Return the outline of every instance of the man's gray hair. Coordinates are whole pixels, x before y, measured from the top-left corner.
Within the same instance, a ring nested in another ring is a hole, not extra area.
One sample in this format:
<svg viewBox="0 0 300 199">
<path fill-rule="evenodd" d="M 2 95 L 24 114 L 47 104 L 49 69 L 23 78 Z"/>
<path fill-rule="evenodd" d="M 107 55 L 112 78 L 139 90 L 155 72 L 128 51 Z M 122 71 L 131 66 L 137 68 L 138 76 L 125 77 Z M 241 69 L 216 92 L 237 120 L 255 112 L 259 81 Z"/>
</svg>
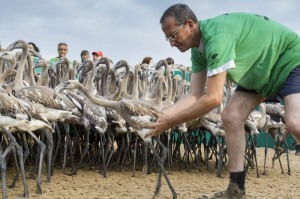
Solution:
<svg viewBox="0 0 300 199">
<path fill-rule="evenodd" d="M 58 44 L 58 48 L 62 45 L 63 45 L 67 47 L 68 47 L 67 43 L 61 42 Z"/>
<path fill-rule="evenodd" d="M 187 19 L 190 19 L 195 23 L 199 22 L 198 21 L 196 16 L 192 10 L 185 4 L 182 4 L 181 3 L 173 5 L 166 10 L 163 14 L 160 20 L 160 23 L 163 24 L 166 18 L 170 16 L 173 16 L 175 19 L 175 23 L 176 25 L 180 25 L 185 23 Z"/>
</svg>

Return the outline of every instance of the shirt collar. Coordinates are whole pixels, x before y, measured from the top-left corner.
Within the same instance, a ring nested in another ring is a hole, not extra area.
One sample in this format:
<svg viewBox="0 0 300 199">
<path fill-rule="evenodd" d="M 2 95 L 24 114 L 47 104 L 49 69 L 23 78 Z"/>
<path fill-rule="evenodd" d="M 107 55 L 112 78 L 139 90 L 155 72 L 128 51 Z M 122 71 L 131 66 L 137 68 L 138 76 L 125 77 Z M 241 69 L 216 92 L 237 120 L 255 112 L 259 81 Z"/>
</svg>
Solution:
<svg viewBox="0 0 300 199">
<path fill-rule="evenodd" d="M 202 53 L 203 53 L 203 42 L 201 37 L 200 43 L 197 49 L 199 51 Z"/>
</svg>

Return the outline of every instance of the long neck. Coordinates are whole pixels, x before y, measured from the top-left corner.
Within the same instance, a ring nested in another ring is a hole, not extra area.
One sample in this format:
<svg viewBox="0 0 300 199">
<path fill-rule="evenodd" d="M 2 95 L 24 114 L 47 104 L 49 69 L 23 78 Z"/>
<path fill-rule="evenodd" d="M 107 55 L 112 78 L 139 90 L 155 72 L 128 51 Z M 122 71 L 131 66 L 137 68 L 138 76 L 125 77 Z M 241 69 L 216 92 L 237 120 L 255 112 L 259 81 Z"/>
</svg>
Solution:
<svg viewBox="0 0 300 199">
<path fill-rule="evenodd" d="M 75 59 L 73 62 L 72 74 L 71 77 L 74 81 L 76 78 L 77 71 L 78 65 L 78 63 Z"/>
<path fill-rule="evenodd" d="M 22 87 L 23 89 L 23 75 L 25 64 L 27 60 L 27 56 L 29 51 L 28 50 L 28 46 L 24 45 L 25 46 L 21 49 L 23 50 L 20 61 L 18 65 L 17 73 L 16 74 L 15 87 L 15 91 L 18 92 Z"/>
<path fill-rule="evenodd" d="M 128 96 L 132 97 L 133 93 L 134 81 L 134 73 L 130 72 L 130 73 L 127 85 L 127 90 Z"/>
<path fill-rule="evenodd" d="M 183 66 L 181 66 L 180 69 L 182 71 L 183 75 L 182 76 L 181 83 L 180 92 L 182 95 L 186 93 L 186 78 L 185 80 L 186 76 L 186 68 Z"/>
<path fill-rule="evenodd" d="M 89 100 L 98 105 L 107 108 L 115 109 L 116 111 L 116 107 L 117 105 L 115 101 L 110 101 L 102 100 L 93 96 L 83 85 L 77 82 L 78 86 L 77 88 L 83 92 L 86 96 L 87 98 L 88 96 Z"/>
<path fill-rule="evenodd" d="M 43 62 L 41 68 L 42 66 L 43 70 L 42 74 L 37 83 L 37 85 L 41 86 L 40 85 L 46 86 L 45 82 L 47 78 L 48 74 L 48 71 L 49 67 L 46 62 Z"/>
<path fill-rule="evenodd" d="M 9 76 L 13 74 L 16 63 L 16 60 L 14 59 L 10 60 L 9 61 L 9 65 L 10 65 L 8 69 L 3 73 L 0 75 L 0 85 L 2 84 L 5 79 Z"/>
<path fill-rule="evenodd" d="M 2 65 L 3 61 L 4 60 L 0 59 L 0 74 L 2 74 L 3 70 L 2 69 Z M 0 52 L 2 52 L 1 41 L 0 43 Z"/>
<path fill-rule="evenodd" d="M 123 81 L 125 80 L 121 79 L 119 81 L 119 87 L 117 92 L 113 95 L 112 100 L 114 101 L 118 101 L 120 99 L 121 95 L 124 91 L 124 87 L 125 89 Z"/>
<path fill-rule="evenodd" d="M 101 90 L 100 92 L 102 96 L 107 96 L 109 95 L 108 88 L 108 81 L 107 83 L 108 79 L 107 68 L 105 69 L 103 69 L 103 74 L 102 72 L 103 76 L 101 78 Z"/>
<path fill-rule="evenodd" d="M 70 66 L 69 61 L 66 61 L 65 66 L 67 67 L 63 68 L 65 69 L 60 71 L 63 71 L 63 76 L 61 80 L 61 83 L 65 82 L 65 80 L 66 82 L 69 74 L 69 70 Z"/>
<path fill-rule="evenodd" d="M 91 71 L 89 75 L 87 84 L 87 88 L 90 93 L 93 93 L 93 88 L 95 76 L 95 66 L 92 62 L 91 67 Z"/>
<path fill-rule="evenodd" d="M 162 90 L 163 84 L 162 85 L 164 77 L 162 76 L 158 78 L 158 83 L 157 81 L 158 86 L 157 90 L 156 103 L 155 103 L 158 108 L 161 109 L 162 109 L 162 98 L 163 88 Z"/>
<path fill-rule="evenodd" d="M 4 63 L 2 59 L 0 61 L 0 74 L 2 74 L 4 70 L 3 71 L 4 65 Z"/>
<path fill-rule="evenodd" d="M 114 93 L 114 92 L 116 85 L 116 78 L 113 72 L 112 71 L 110 80 L 109 91 L 110 93 Z"/>
<path fill-rule="evenodd" d="M 259 128 L 263 128 L 265 126 L 266 120 L 266 108 L 264 104 L 265 103 L 261 103 L 259 106 L 259 110 L 262 116 L 261 121 L 260 119 L 260 124 Z"/>
<path fill-rule="evenodd" d="M 167 99 L 164 101 L 169 102 L 170 102 L 172 98 L 172 86 L 171 73 L 171 69 L 169 65 L 167 63 L 165 66 L 165 78 L 167 81 L 167 89 L 168 87 L 167 95 Z"/>
<path fill-rule="evenodd" d="M 98 87 L 97 92 L 100 93 L 98 94 L 102 96 L 106 96 L 106 95 L 104 91 L 104 85 L 107 80 L 105 76 L 106 69 L 102 67 L 98 68 L 99 72 L 100 71 L 98 75 L 101 75 L 97 78 L 101 80 L 98 81 L 98 85 L 97 85 Z"/>
<path fill-rule="evenodd" d="M 184 92 L 186 95 L 188 88 L 188 87 L 186 83 L 187 83 L 186 78 L 186 69 L 185 66 L 183 72 L 184 86 Z"/>
<path fill-rule="evenodd" d="M 172 82 L 170 74 L 167 76 L 167 81 L 168 83 L 167 87 L 168 85 L 168 90 L 167 97 L 165 101 L 167 102 L 171 102 L 172 98 Z"/>
<path fill-rule="evenodd" d="M 124 65 L 124 66 L 126 69 L 124 80 L 125 87 L 124 90 L 124 94 L 123 92 L 124 96 L 128 96 L 127 88 L 129 76 L 130 70 L 128 65 Z"/>
<path fill-rule="evenodd" d="M 104 75 L 102 83 L 102 91 L 104 96 L 105 96 L 109 95 L 108 86 L 108 77 L 110 69 L 110 63 L 108 58 L 103 58 L 105 59 L 105 63 L 106 69 L 104 73 Z"/>
<path fill-rule="evenodd" d="M 61 71 L 59 65 L 61 64 L 56 63 L 54 67 L 55 67 L 56 72 L 55 85 L 56 86 L 60 84 L 61 80 Z"/>
<path fill-rule="evenodd" d="M 138 75 L 140 71 L 140 67 L 141 66 L 137 65 L 135 67 L 134 80 L 133 91 L 132 95 L 134 100 L 135 98 L 137 101 L 138 97 L 138 85 L 139 81 L 137 80 L 139 80 Z"/>
<path fill-rule="evenodd" d="M 30 80 L 30 84 L 31 86 L 35 86 L 36 84 L 36 82 L 34 78 L 33 66 L 33 62 L 32 58 L 30 54 L 27 55 L 28 69 L 28 71 L 29 75 L 28 73 Z"/>
<path fill-rule="evenodd" d="M 186 70 L 185 66 L 182 70 L 183 76 L 182 77 L 182 81 L 185 82 L 186 80 Z"/>
<path fill-rule="evenodd" d="M 178 91 L 178 80 L 175 76 L 175 78 L 173 78 L 173 86 L 172 99 L 171 99 L 174 103 L 176 95 Z"/>
</svg>

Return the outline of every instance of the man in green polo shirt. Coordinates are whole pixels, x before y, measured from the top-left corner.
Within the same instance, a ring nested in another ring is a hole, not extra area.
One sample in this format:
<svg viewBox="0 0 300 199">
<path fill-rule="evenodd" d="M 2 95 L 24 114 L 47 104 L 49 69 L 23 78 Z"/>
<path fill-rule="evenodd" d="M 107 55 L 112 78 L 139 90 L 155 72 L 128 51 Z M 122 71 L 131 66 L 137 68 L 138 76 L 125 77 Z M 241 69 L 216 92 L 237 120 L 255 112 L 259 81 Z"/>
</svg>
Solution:
<svg viewBox="0 0 300 199">
<path fill-rule="evenodd" d="M 189 93 L 182 99 L 169 108 L 163 110 L 163 114 L 155 113 L 158 117 L 157 122 L 149 126 L 152 130 L 147 136 L 157 135 L 174 126 L 187 121 L 204 115 L 221 104 L 223 96 L 223 91 L 226 78 L 239 85 L 222 113 L 222 118 L 229 159 L 230 173 L 230 182 L 227 190 L 215 193 L 210 196 L 204 195 L 203 198 L 245 198 L 245 172 L 244 168 L 245 140 L 244 122 L 250 113 L 262 102 L 268 97 L 278 96 L 283 99 L 285 107 L 285 118 L 287 127 L 298 141 L 300 141 L 300 65 L 300 39 L 298 35 L 289 29 L 265 16 L 243 13 L 229 13 L 210 19 L 198 21 L 192 10 L 186 4 L 175 4 L 166 10 L 163 14 L 160 21 L 162 28 L 167 40 L 172 47 L 177 47 L 182 53 L 191 48 L 192 72 Z M 205 85 L 207 89 L 204 95 Z"/>
<path fill-rule="evenodd" d="M 66 43 L 62 42 L 58 44 L 58 56 L 50 59 L 50 63 L 52 68 L 54 64 L 60 57 L 66 57 L 66 56 L 68 52 L 68 45 Z M 69 63 L 70 61 L 70 66 L 72 66 L 72 62 L 70 60 Z"/>
</svg>

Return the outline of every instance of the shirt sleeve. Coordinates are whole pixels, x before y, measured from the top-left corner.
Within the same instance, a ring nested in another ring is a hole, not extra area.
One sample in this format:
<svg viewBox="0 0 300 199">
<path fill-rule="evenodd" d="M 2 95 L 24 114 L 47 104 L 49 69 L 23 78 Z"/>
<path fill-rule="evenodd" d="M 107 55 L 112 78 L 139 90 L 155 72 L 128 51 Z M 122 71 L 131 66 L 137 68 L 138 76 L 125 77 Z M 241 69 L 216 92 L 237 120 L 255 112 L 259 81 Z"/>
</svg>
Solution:
<svg viewBox="0 0 300 199">
<path fill-rule="evenodd" d="M 235 59 L 236 55 L 235 56 L 235 51 L 236 35 L 229 33 L 219 33 L 217 34 L 212 36 L 204 42 L 204 54 L 205 58 L 207 61 L 207 70 L 209 71 L 213 71 L 220 67 L 223 67 L 225 64 L 230 62 L 230 61 Z"/>
<path fill-rule="evenodd" d="M 234 60 L 230 60 L 230 61 L 219 67 L 215 69 L 211 70 L 208 71 L 207 76 L 209 77 L 220 73 L 226 71 L 230 69 L 232 69 L 236 67 Z"/>
<path fill-rule="evenodd" d="M 235 51 L 236 35 L 229 33 L 218 33 L 208 38 L 203 38 L 204 42 L 204 49 L 203 53 L 199 52 L 196 48 L 192 48 L 191 52 L 192 72 L 195 73 L 200 72 L 206 69 L 208 70 L 208 77 L 224 71 L 235 67 L 234 59 L 236 58 Z"/>
<path fill-rule="evenodd" d="M 198 48 L 192 48 L 191 51 L 191 58 L 192 66 L 191 64 L 192 72 L 193 73 L 197 73 L 202 71 L 206 69 L 207 69 L 207 63 L 205 58 L 202 53 L 201 53 L 196 49 Z"/>
</svg>

